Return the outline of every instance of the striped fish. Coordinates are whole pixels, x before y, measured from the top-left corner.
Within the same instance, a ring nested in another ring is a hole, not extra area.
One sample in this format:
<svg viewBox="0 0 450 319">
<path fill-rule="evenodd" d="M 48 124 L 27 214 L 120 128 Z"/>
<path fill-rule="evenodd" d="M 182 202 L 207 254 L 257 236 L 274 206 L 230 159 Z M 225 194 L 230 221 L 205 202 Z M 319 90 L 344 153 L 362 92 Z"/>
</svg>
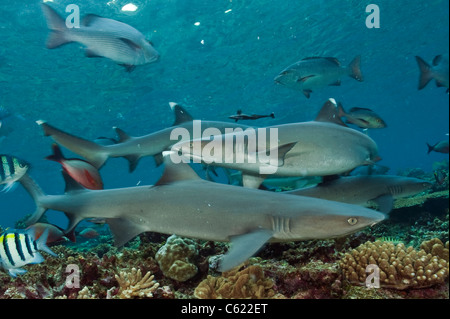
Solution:
<svg viewBox="0 0 450 319">
<path fill-rule="evenodd" d="M 19 180 L 27 171 L 29 167 L 29 164 L 22 160 L 12 156 L 8 155 L 0 155 L 0 185 L 5 184 L 5 186 L 2 191 L 6 192 L 10 190 L 15 182 Z"/>
<path fill-rule="evenodd" d="M 48 229 L 36 240 L 35 234 L 33 230 L 16 230 L 12 229 L 4 232 L 0 237 L 0 263 L 5 270 L 13 277 L 16 277 L 17 275 L 26 273 L 26 270 L 19 267 L 29 264 L 35 264 L 40 263 L 45 260 L 39 252 L 39 250 L 44 251 L 53 256 L 58 256 L 46 246 L 48 234 Z"/>
</svg>

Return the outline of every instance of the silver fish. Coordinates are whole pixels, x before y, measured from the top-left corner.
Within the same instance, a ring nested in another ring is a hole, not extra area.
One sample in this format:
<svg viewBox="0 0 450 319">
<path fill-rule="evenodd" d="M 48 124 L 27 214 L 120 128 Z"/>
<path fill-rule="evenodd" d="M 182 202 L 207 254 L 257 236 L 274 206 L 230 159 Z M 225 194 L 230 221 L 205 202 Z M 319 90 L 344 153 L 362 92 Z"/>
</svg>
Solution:
<svg viewBox="0 0 450 319">
<path fill-rule="evenodd" d="M 446 55 L 439 55 L 434 58 L 431 66 L 420 57 L 416 55 L 416 60 L 418 64 L 420 71 L 420 75 L 418 89 L 421 90 L 433 79 L 435 80 L 438 87 L 447 87 L 447 93 L 449 93 L 449 57 L 446 53 Z"/>
<path fill-rule="evenodd" d="M 150 42 L 146 40 L 143 34 L 134 28 L 124 23 L 111 19 L 101 17 L 91 14 L 85 16 L 79 28 L 68 28 L 63 19 L 59 16 L 57 12 L 48 5 L 43 3 L 42 8 L 46 18 L 48 27 L 51 31 L 50 35 L 47 42 L 47 48 L 52 49 L 71 42 L 77 42 L 86 46 L 85 53 L 87 57 L 103 57 L 108 58 L 126 67 L 127 71 L 131 71 L 136 65 L 141 65 L 153 62 L 159 59 L 159 54 L 153 47 Z"/>
<path fill-rule="evenodd" d="M 28 176 L 20 181 L 36 202 L 37 210 L 27 222 L 32 223 L 37 220 L 49 209 L 65 212 L 69 219 L 69 225 L 65 233 L 73 232 L 78 223 L 87 218 L 103 218 L 109 226 L 115 238 L 115 244 L 121 246 L 139 234 L 149 231 L 214 241 L 231 242 L 231 247 L 221 262 L 221 271 L 226 271 L 243 262 L 254 254 L 267 242 L 279 242 L 331 238 L 346 235 L 377 223 L 385 219 L 385 215 L 363 207 L 313 198 L 289 195 L 211 182 L 199 178 L 189 165 L 183 163 L 175 164 L 170 161 L 170 156 L 164 156 L 165 172 L 156 185 L 94 191 L 82 189 L 75 183 L 66 177 L 66 195 L 45 195 L 35 181 Z"/>
<path fill-rule="evenodd" d="M 436 152 L 447 154 L 449 153 L 449 140 L 445 140 L 435 143 L 437 144 L 431 145 L 427 143 L 428 149 L 428 154 L 433 151 Z"/>
<path fill-rule="evenodd" d="M 412 196 L 431 188 L 432 184 L 427 181 L 415 178 L 389 175 L 373 175 L 369 176 L 356 176 L 342 177 L 326 181 L 317 186 L 283 192 L 287 194 L 306 196 L 364 206 L 371 206 L 374 202 L 383 213 L 388 213 L 392 210 L 394 199 L 404 197 Z"/>
<path fill-rule="evenodd" d="M 359 81 L 363 81 L 363 77 L 360 68 L 360 56 L 356 56 L 348 67 L 342 67 L 338 59 L 331 57 L 311 57 L 303 59 L 291 65 L 285 69 L 275 78 L 275 82 L 286 86 L 292 89 L 301 91 L 308 99 L 313 89 L 320 88 L 331 85 L 338 86 L 341 84 L 341 78 L 344 76 L 349 76 Z"/>
</svg>

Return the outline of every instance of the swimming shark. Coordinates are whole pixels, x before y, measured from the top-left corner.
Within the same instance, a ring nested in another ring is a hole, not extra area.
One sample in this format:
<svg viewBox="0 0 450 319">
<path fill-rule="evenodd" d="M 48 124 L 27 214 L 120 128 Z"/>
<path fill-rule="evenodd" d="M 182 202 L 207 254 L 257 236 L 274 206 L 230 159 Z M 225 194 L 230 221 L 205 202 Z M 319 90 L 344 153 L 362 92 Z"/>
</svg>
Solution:
<svg viewBox="0 0 450 319">
<path fill-rule="evenodd" d="M 377 145 L 369 136 L 346 126 L 337 114 L 337 102 L 333 99 L 329 99 L 323 106 L 317 117 L 314 121 L 286 124 L 267 127 L 263 135 L 259 129 L 253 133 L 259 147 L 259 136 L 268 136 L 273 133 L 277 133 L 276 146 L 266 141 L 265 148 L 251 148 L 250 137 L 246 138 L 247 130 L 239 132 L 226 134 L 180 142 L 172 146 L 172 151 L 187 159 L 212 165 L 242 171 L 243 175 L 243 186 L 257 188 L 269 176 L 325 176 L 348 172 L 358 166 L 371 164 L 379 159 Z M 212 152 L 211 144 L 218 145 L 226 150 L 228 141 L 236 139 L 231 152 Z M 267 160 L 267 153 L 276 150 L 276 157 L 271 155 L 270 161 Z M 240 160 L 230 160 L 233 151 L 233 157 Z"/>
<path fill-rule="evenodd" d="M 286 194 L 306 196 L 358 205 L 367 206 L 377 205 L 379 210 L 386 214 L 390 212 L 393 207 L 394 199 L 404 197 L 412 196 L 431 188 L 432 183 L 424 180 L 410 177 L 387 175 L 372 175 L 368 176 L 354 176 L 340 177 L 324 181 L 316 186 L 283 192 Z"/>
<path fill-rule="evenodd" d="M 162 164 L 162 152 L 170 149 L 171 145 L 188 138 L 183 136 L 179 139 L 175 139 L 181 136 L 175 136 L 171 139 L 172 133 L 177 130 L 186 130 L 190 139 L 196 136 L 201 137 L 201 132 L 196 132 L 198 122 L 203 131 L 212 128 L 224 133 L 226 129 L 249 128 L 249 126 L 229 122 L 211 121 L 202 121 L 195 122 L 192 116 L 180 105 L 174 102 L 168 102 L 175 115 L 175 120 L 172 126 L 162 130 L 146 135 L 138 137 L 134 137 L 130 136 L 122 130 L 116 127 L 114 128 L 119 138 L 118 143 L 110 145 L 103 145 L 73 135 L 65 132 L 41 120 L 36 122 L 42 127 L 45 136 L 51 136 L 55 142 L 65 147 L 71 151 L 83 157 L 96 168 L 100 168 L 106 161 L 109 157 L 125 157 L 129 162 L 129 172 L 134 171 L 140 158 L 146 156 L 154 156 L 157 165 Z"/>
<path fill-rule="evenodd" d="M 385 215 L 370 209 L 358 206 L 308 197 L 290 195 L 211 182 L 199 178 L 189 165 L 185 163 L 173 164 L 166 156 L 164 160 L 165 168 L 163 175 L 155 185 L 103 190 L 91 190 L 83 189 L 66 175 L 66 193 L 62 195 L 46 195 L 35 181 L 28 174 L 19 180 L 35 201 L 37 208 L 35 213 L 28 219 L 27 224 L 34 224 L 49 209 L 64 212 L 69 219 L 69 225 L 64 234 L 71 234 L 79 222 L 87 218 L 99 218 L 105 220 L 114 236 L 116 245 L 121 246 L 143 232 L 156 232 L 211 241 L 231 242 L 231 247 L 221 261 L 220 271 L 226 271 L 240 264 L 256 253 L 267 242 L 280 242 L 330 238 L 344 236 L 377 223 L 385 219 Z"/>
</svg>

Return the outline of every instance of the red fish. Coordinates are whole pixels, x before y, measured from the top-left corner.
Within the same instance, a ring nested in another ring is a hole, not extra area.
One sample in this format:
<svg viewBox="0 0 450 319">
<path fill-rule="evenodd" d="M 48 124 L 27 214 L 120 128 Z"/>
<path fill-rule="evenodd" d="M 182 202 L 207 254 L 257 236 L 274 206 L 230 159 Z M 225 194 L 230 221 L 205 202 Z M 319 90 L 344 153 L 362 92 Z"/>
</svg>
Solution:
<svg viewBox="0 0 450 319">
<path fill-rule="evenodd" d="M 75 158 L 65 159 L 58 145 L 54 143 L 52 146 L 53 154 L 46 157 L 46 159 L 58 162 L 62 165 L 64 171 L 73 179 L 85 188 L 95 190 L 103 189 L 103 183 L 100 175 L 97 169 L 93 165 L 86 161 L 79 159 Z"/>
<path fill-rule="evenodd" d="M 37 239 L 43 234 L 45 230 L 48 230 L 47 245 L 61 243 L 69 240 L 64 235 L 64 231 L 60 228 L 57 226 L 51 224 L 43 223 L 36 223 L 26 228 L 29 229 L 33 229 L 35 233 L 36 239 Z"/>
</svg>

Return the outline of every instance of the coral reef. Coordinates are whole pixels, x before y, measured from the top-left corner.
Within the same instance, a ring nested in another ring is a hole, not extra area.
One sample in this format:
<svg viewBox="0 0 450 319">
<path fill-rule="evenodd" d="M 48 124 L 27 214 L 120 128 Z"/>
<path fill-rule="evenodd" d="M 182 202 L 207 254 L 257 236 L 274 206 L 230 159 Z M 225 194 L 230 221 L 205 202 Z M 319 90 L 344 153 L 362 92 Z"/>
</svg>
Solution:
<svg viewBox="0 0 450 319">
<path fill-rule="evenodd" d="M 120 288 L 118 293 L 115 297 L 122 299 L 130 299 L 134 297 L 143 298 L 152 298 L 154 293 L 160 284 L 153 280 L 154 276 L 149 272 L 143 277 L 140 269 L 132 268 L 130 272 L 121 271 L 119 275 L 115 275 L 115 278 L 119 284 Z"/>
<path fill-rule="evenodd" d="M 253 265 L 242 269 L 242 266 L 238 266 L 231 270 L 223 273 L 221 277 L 214 277 L 210 275 L 198 285 L 194 292 L 194 297 L 201 299 L 242 299 L 246 298 L 261 299 L 273 297 L 275 294 L 272 288 L 273 286 L 273 282 L 270 278 L 266 278 L 261 267 Z"/>
<path fill-rule="evenodd" d="M 167 240 L 165 245 L 158 250 L 155 257 L 159 265 L 161 270 L 166 277 L 182 282 L 189 280 L 191 278 L 197 274 L 198 269 L 196 265 L 192 263 L 193 259 L 196 257 L 198 252 L 197 245 L 193 240 L 180 238 L 175 235 L 171 235 Z"/>
<path fill-rule="evenodd" d="M 352 283 L 364 285 L 367 277 L 366 268 L 369 264 L 379 266 L 380 286 L 402 290 L 409 288 L 424 288 L 443 283 L 448 277 L 449 270 L 448 251 L 449 242 L 445 245 L 438 239 L 434 239 L 430 241 L 423 242 L 419 251 L 416 250 L 411 246 L 407 248 L 404 244 L 400 243 L 396 245 L 392 243 L 379 241 L 366 243 L 346 254 L 341 260 L 340 265 L 343 271 L 344 278 Z"/>
</svg>

